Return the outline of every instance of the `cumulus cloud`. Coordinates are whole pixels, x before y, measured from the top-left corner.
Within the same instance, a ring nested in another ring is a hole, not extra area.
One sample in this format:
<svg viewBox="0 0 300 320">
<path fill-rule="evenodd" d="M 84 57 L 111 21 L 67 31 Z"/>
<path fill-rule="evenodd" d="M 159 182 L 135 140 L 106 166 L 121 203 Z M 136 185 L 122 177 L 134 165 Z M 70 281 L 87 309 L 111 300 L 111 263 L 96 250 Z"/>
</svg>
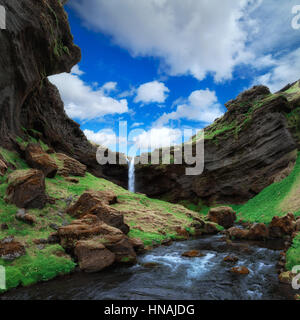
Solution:
<svg viewBox="0 0 300 320">
<path fill-rule="evenodd" d="M 152 81 L 154 82 L 149 82 L 142 85 L 138 87 L 136 96 L 134 100 L 137 103 L 142 102 L 143 104 L 156 103 L 164 103 L 167 98 L 169 90 L 165 85 L 164 83 L 156 81 Z"/>
<path fill-rule="evenodd" d="M 299 72 L 300 68 L 300 48 L 282 57 L 277 60 L 273 60 L 274 67 L 268 72 L 260 76 L 255 79 L 254 84 L 262 84 L 268 86 L 273 93 L 283 88 L 286 84 L 294 82 L 300 79 L 300 74 Z"/>
<path fill-rule="evenodd" d="M 87 129 L 83 131 L 85 132 L 84 133 L 88 139 L 89 140 L 99 145 L 104 146 L 108 148 L 116 150 L 115 149 L 115 145 L 118 143 L 122 143 L 126 142 L 126 138 L 122 137 L 117 137 L 113 130 L 109 129 L 104 129 L 97 132 L 92 131 L 92 130 Z"/>
<path fill-rule="evenodd" d="M 128 113 L 128 103 L 126 99 L 117 100 L 106 95 L 117 86 L 113 82 L 106 84 L 101 88 L 95 88 L 84 82 L 79 76 L 83 74 L 77 65 L 70 74 L 64 73 L 49 77 L 49 80 L 58 87 L 62 98 L 65 104 L 65 108 L 66 112 L 71 118 L 86 121 L 100 119 L 107 115 Z"/>
<path fill-rule="evenodd" d="M 188 120 L 208 123 L 213 122 L 216 118 L 220 117 L 223 113 L 221 105 L 218 101 L 215 91 L 207 90 L 197 90 L 191 93 L 186 102 L 186 103 L 178 105 L 176 111 L 169 113 L 165 113 L 155 122 L 155 126 L 163 126 L 171 120 L 175 120 L 184 119 Z"/>
<path fill-rule="evenodd" d="M 70 4 L 84 20 L 85 25 L 97 31 L 103 32 L 112 36 L 115 43 L 130 51 L 133 56 L 155 56 L 161 58 L 164 66 L 169 74 L 174 75 L 190 74 L 200 80 L 204 78 L 208 72 L 214 73 L 217 80 L 231 77 L 234 65 L 248 57 L 244 49 L 247 38 L 247 34 L 240 25 L 239 21 L 249 1 L 242 0 L 229 0 L 225 1 L 213 0 L 208 1 L 190 0 L 121 0 L 73 0 Z"/>
<path fill-rule="evenodd" d="M 141 149 L 142 150 L 148 150 L 151 145 L 152 149 L 171 146 L 182 142 L 182 134 L 181 130 L 164 127 L 160 127 L 162 128 L 153 128 L 148 131 L 144 131 L 140 134 L 133 138 L 136 147 Z"/>
</svg>

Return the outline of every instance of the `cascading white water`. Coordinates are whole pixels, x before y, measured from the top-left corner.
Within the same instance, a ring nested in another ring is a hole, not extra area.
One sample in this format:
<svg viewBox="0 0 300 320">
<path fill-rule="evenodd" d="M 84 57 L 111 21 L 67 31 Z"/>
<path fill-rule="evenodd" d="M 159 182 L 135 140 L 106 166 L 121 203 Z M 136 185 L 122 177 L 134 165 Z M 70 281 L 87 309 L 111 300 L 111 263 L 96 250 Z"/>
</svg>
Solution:
<svg viewBox="0 0 300 320">
<path fill-rule="evenodd" d="M 129 164 L 128 179 L 128 185 L 129 191 L 133 192 L 134 194 L 135 190 L 135 159 L 134 157 L 130 160 Z"/>
</svg>

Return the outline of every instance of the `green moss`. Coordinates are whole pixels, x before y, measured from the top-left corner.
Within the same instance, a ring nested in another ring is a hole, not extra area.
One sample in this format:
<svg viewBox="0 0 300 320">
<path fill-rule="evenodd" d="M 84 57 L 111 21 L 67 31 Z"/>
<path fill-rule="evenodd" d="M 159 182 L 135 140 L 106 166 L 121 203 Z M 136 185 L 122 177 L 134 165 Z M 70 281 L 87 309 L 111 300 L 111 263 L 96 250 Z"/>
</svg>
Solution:
<svg viewBox="0 0 300 320">
<path fill-rule="evenodd" d="M 292 172 L 288 177 L 281 181 L 273 184 L 266 188 L 254 198 L 250 200 L 244 205 L 238 208 L 239 217 L 246 221 L 253 222 L 258 222 L 269 223 L 275 215 L 282 216 L 288 212 L 283 208 L 281 208 L 281 204 L 285 199 L 288 195 L 292 188 L 300 179 L 300 153 L 298 153 L 298 158 L 295 166 Z"/>
<path fill-rule="evenodd" d="M 287 270 L 292 270 L 294 266 L 300 265 L 300 233 L 298 233 L 298 234 L 294 239 L 292 245 L 288 251 L 287 250 L 286 259 L 286 266 Z"/>
</svg>

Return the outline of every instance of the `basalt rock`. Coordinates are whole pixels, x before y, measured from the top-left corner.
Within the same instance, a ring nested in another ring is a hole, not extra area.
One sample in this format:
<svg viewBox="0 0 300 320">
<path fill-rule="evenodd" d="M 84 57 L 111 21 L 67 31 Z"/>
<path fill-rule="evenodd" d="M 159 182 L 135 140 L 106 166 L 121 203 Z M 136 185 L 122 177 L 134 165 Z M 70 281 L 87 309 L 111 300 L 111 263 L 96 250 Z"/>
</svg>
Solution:
<svg viewBox="0 0 300 320">
<path fill-rule="evenodd" d="M 228 110 L 222 118 L 218 119 L 210 126 L 205 128 L 204 153 L 204 173 L 193 176 L 186 175 L 186 165 L 177 165 L 173 164 L 167 165 L 136 165 L 136 189 L 140 192 L 152 197 L 168 199 L 173 202 L 184 200 L 197 204 L 201 201 L 208 205 L 219 203 L 245 203 L 271 184 L 285 178 L 293 168 L 297 157 L 297 143 L 296 138 L 299 131 L 294 125 L 288 122 L 286 114 L 291 112 L 295 106 L 295 101 L 290 98 L 288 93 L 271 95 L 267 88 L 259 86 L 243 93 L 236 99 L 227 104 Z M 171 148 L 171 158 L 173 157 L 175 148 Z"/>
<path fill-rule="evenodd" d="M 20 257 L 21 256 L 25 255 L 26 253 L 24 245 L 14 239 L 14 237 L 7 237 L 0 241 L 0 258 L 4 259 L 5 260 L 13 260 Z"/>
<path fill-rule="evenodd" d="M 87 169 L 87 167 L 78 161 L 66 155 L 61 153 L 57 153 L 56 156 L 59 161 L 61 161 L 62 165 L 62 166 L 58 171 L 60 175 L 66 177 L 71 176 L 75 176 L 84 177 Z"/>
<path fill-rule="evenodd" d="M 10 174 L 8 178 L 8 187 L 6 191 L 6 201 L 15 205 L 20 208 L 42 208 L 45 206 L 47 198 L 45 191 L 45 177 L 42 171 L 34 169 L 28 170 L 17 170 Z"/>
</svg>

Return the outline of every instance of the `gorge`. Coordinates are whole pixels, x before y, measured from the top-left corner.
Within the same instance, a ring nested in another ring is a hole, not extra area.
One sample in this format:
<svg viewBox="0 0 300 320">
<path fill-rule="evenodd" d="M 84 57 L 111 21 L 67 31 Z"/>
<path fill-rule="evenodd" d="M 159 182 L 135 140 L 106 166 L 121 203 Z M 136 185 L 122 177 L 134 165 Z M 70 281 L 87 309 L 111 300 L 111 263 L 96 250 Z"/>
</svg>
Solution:
<svg viewBox="0 0 300 320">
<path fill-rule="evenodd" d="M 89 141 L 77 122 L 68 117 L 58 89 L 48 80 L 48 76 L 70 71 L 81 59 L 80 48 L 74 44 L 67 16 L 63 6 L 67 1 L 1 0 L 7 11 L 7 30 L 0 30 L 0 263 L 6 269 L 7 287 L 1 291 L 0 299 L 166 299 L 291 299 L 299 299 L 299 292 L 291 289 L 292 268 L 300 263 L 300 205 L 299 201 L 300 169 L 300 80 L 290 84 L 274 94 L 265 86 L 254 86 L 226 104 L 227 112 L 204 129 L 205 165 L 203 175 L 189 176 L 185 175 L 186 164 L 177 165 L 173 163 L 176 146 L 171 147 L 171 164 L 138 164 L 138 157 L 131 158 L 128 164 L 99 165 L 96 158 L 97 145 Z M 190 141 L 194 147 L 200 139 L 196 134 Z"/>
</svg>

